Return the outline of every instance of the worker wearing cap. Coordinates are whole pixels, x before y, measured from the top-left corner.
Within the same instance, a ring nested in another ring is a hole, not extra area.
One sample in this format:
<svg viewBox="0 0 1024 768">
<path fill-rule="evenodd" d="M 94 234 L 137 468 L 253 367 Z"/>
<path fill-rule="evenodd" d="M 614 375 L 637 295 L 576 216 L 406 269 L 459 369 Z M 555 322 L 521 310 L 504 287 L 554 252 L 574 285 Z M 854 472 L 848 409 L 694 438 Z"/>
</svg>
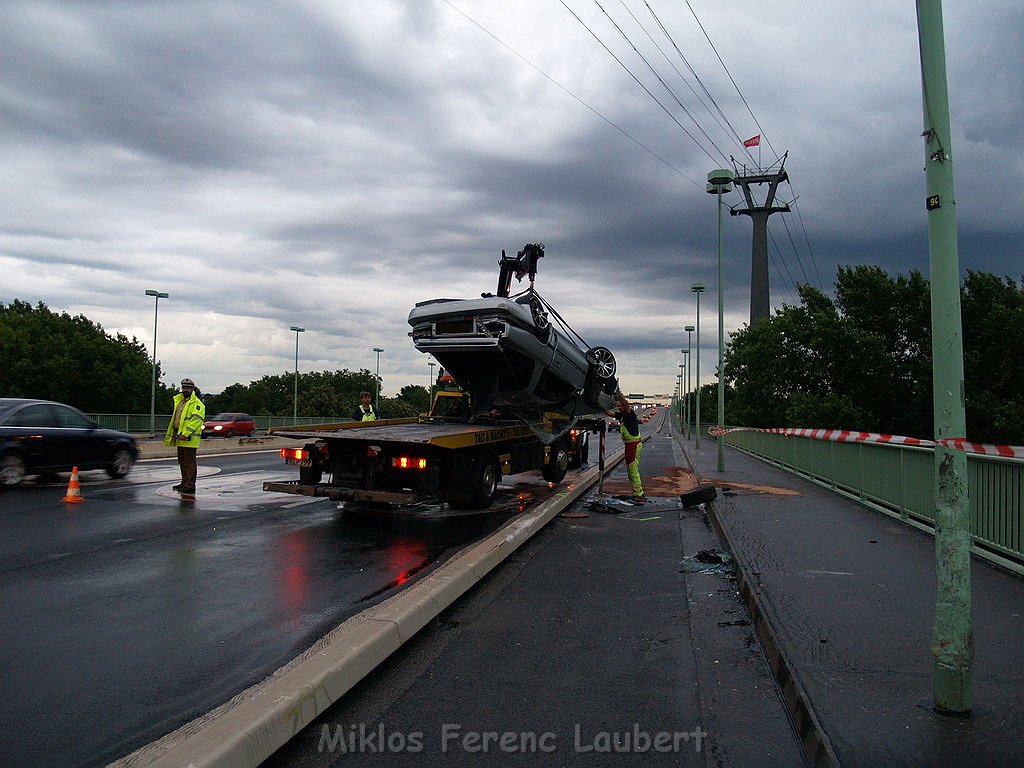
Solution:
<svg viewBox="0 0 1024 768">
<path fill-rule="evenodd" d="M 190 378 L 182 378 L 181 383 L 181 392 L 173 397 L 174 411 L 164 439 L 164 445 L 177 447 L 177 457 L 181 475 L 181 483 L 172 487 L 182 493 L 195 493 L 196 488 L 197 470 L 196 457 L 205 418 L 205 405 L 199 397 L 195 384 Z"/>
</svg>

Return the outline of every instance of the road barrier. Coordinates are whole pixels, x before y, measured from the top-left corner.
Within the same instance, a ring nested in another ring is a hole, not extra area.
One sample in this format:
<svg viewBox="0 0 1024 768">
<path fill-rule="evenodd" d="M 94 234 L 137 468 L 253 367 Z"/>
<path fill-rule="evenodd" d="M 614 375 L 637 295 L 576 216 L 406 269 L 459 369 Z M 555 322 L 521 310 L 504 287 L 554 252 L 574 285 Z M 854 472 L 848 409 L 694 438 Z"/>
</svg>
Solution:
<svg viewBox="0 0 1024 768">
<path fill-rule="evenodd" d="M 868 432 L 788 428 L 758 429 L 742 427 L 708 431 L 714 435 L 723 434 L 727 444 L 789 470 L 934 534 L 935 486 L 934 441 Z M 1018 573 L 1024 573 L 1024 447 L 979 444 L 960 439 L 942 441 L 950 447 L 967 452 L 970 513 L 974 553 Z"/>
</svg>

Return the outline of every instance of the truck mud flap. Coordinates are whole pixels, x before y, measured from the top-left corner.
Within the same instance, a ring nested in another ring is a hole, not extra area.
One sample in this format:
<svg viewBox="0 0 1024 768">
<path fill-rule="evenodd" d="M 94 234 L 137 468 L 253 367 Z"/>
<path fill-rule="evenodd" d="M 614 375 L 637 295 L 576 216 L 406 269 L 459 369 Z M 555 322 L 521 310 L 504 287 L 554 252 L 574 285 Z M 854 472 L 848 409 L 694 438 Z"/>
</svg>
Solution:
<svg viewBox="0 0 1024 768">
<path fill-rule="evenodd" d="M 272 492 L 285 493 L 327 498 L 336 501 L 360 501 L 382 503 L 405 504 L 413 504 L 422 500 L 414 492 L 376 491 L 370 491 L 337 487 L 325 484 L 305 484 L 298 482 L 268 482 L 263 482 L 263 490 Z"/>
</svg>

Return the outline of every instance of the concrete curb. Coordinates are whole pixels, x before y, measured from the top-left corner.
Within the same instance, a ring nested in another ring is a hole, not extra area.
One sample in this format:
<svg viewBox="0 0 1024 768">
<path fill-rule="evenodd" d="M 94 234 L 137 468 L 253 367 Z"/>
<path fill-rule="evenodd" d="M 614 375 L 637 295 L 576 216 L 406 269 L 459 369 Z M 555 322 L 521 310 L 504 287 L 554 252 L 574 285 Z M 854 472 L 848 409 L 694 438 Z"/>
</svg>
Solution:
<svg viewBox="0 0 1024 768">
<path fill-rule="evenodd" d="M 234 438 L 202 439 L 198 450 L 197 459 L 202 460 L 203 456 L 252 451 L 270 451 L 286 445 L 294 445 L 295 441 L 284 438 L 267 436 L 258 436 L 250 438 Z M 176 446 L 164 446 L 161 440 L 138 440 L 139 460 L 153 460 L 169 458 L 176 458 L 177 452 Z"/>
<path fill-rule="evenodd" d="M 734 544 L 726 527 L 718 516 L 716 506 L 725 502 L 722 496 L 705 506 L 710 520 L 717 534 L 731 554 L 736 565 L 737 587 L 745 603 L 767 657 L 771 670 L 779 685 L 805 755 L 811 765 L 815 768 L 840 768 L 840 764 L 828 736 L 814 710 L 813 703 L 803 686 L 783 646 L 779 641 L 776 629 L 770 613 L 764 607 L 757 588 L 758 580 L 747 564 L 743 554 Z"/>
<path fill-rule="evenodd" d="M 139 765 L 160 768 L 255 768 L 317 717 L 437 615 L 444 610 L 593 485 L 600 476 L 596 466 L 580 476 L 578 480 L 530 512 L 513 519 L 493 534 L 458 554 L 410 588 L 340 624 L 294 660 L 215 709 L 111 764 L 107 768 L 134 768 Z M 621 448 L 605 459 L 606 474 L 624 458 Z"/>
</svg>

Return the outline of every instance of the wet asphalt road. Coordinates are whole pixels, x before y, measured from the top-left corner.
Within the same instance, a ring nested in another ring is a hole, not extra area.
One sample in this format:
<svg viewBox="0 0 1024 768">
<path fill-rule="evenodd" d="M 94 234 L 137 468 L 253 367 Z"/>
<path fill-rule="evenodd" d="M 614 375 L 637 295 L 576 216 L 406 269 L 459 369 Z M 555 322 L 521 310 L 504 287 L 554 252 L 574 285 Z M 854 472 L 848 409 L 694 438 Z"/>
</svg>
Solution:
<svg viewBox="0 0 1024 768">
<path fill-rule="evenodd" d="M 736 588 L 732 566 L 697 560 L 701 551 L 717 551 L 720 544 L 703 509 L 679 509 L 678 496 L 689 466 L 680 446 L 659 417 L 642 428 L 652 435 L 640 460 L 650 504 L 609 514 L 590 511 L 586 498 L 599 498 L 596 489 L 545 527 L 262 765 L 266 768 L 521 766 L 806 766 L 781 695 Z M 605 486 L 609 496 L 629 491 L 625 469 L 620 463 Z M 653 738 L 672 737 L 670 747 L 653 747 Z"/>
<path fill-rule="evenodd" d="M 169 489 L 179 478 L 174 461 L 141 462 L 125 481 L 110 481 L 103 472 L 81 473 L 83 504 L 63 504 L 67 474 L 48 483 L 30 482 L 0 495 L 0 685 L 3 691 L 0 742 L 2 764 L 20 766 L 102 766 L 205 712 L 273 671 L 347 616 L 388 595 L 505 520 L 515 511 L 508 503 L 490 514 L 431 520 L 391 519 L 338 509 L 331 501 L 262 492 L 263 481 L 293 477 L 274 451 L 249 454 L 200 457 L 199 490 L 195 501 L 185 501 Z"/>
</svg>

